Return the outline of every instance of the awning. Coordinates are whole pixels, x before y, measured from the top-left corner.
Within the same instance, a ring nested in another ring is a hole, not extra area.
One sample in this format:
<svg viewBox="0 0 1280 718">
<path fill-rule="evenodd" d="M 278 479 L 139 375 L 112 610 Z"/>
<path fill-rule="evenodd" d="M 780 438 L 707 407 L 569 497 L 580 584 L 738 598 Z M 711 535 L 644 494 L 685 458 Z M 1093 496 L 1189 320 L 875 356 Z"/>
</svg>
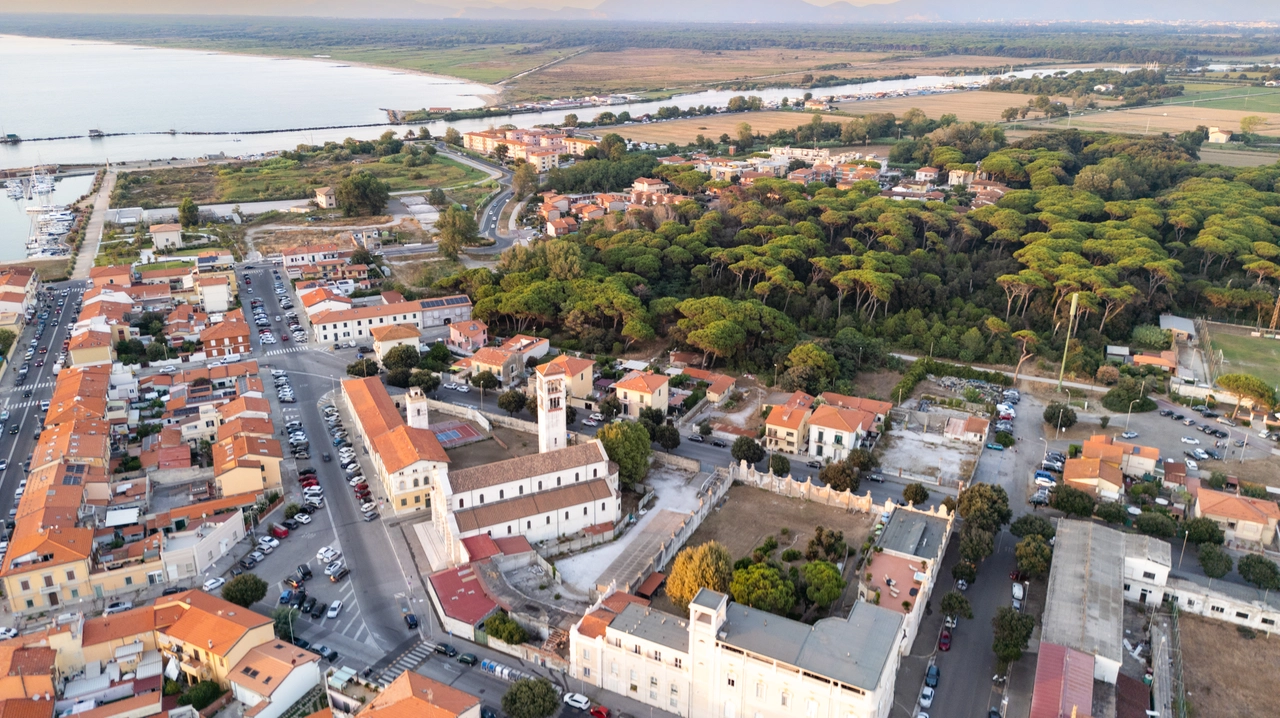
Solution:
<svg viewBox="0 0 1280 718">
<path fill-rule="evenodd" d="M 356 671 L 350 667 L 343 666 L 337 670 L 328 680 L 329 686 L 337 690 L 341 690 L 345 685 L 356 677 Z"/>
<path fill-rule="evenodd" d="M 651 598 L 652 594 L 662 585 L 666 578 L 665 574 L 658 572 L 653 572 L 644 580 L 635 593 L 642 598 Z"/>
</svg>

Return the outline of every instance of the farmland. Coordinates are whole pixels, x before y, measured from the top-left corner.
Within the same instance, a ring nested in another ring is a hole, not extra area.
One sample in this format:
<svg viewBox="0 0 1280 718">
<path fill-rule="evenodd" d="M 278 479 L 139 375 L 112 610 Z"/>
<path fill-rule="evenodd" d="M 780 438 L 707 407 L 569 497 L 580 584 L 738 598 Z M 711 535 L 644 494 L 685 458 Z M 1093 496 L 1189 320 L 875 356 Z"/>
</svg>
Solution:
<svg viewBox="0 0 1280 718">
<path fill-rule="evenodd" d="M 259 201 L 309 198 L 317 187 L 336 185 L 354 170 L 367 171 L 389 183 L 392 191 L 427 189 L 465 184 L 483 179 L 487 176 L 478 170 L 442 157 L 434 157 L 431 163 L 416 167 L 370 161 L 358 163 L 311 160 L 304 162 L 276 160 L 179 168 L 122 174 L 112 197 L 112 206 L 173 207 L 188 195 L 198 204 Z"/>
<path fill-rule="evenodd" d="M 686 144 L 691 142 L 700 134 L 713 140 L 723 134 L 735 135 L 737 125 L 746 121 L 757 134 L 767 134 L 779 129 L 791 129 L 809 123 L 814 113 L 787 111 L 773 111 L 709 116 L 644 124 L 640 124 L 608 129 L 632 140 L 648 142 Z M 827 114 L 822 117 L 829 122 L 841 122 L 849 118 Z"/>
</svg>

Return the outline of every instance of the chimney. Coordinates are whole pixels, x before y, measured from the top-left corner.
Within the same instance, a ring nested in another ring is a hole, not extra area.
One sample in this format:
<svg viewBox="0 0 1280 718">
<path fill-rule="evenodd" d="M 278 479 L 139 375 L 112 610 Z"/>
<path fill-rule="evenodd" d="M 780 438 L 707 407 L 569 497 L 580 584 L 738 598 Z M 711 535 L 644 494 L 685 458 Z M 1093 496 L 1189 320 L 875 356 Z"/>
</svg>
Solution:
<svg viewBox="0 0 1280 718">
<path fill-rule="evenodd" d="M 212 649 L 213 645 L 213 643 L 212 639 L 208 639 L 207 644 L 209 649 Z"/>
</svg>

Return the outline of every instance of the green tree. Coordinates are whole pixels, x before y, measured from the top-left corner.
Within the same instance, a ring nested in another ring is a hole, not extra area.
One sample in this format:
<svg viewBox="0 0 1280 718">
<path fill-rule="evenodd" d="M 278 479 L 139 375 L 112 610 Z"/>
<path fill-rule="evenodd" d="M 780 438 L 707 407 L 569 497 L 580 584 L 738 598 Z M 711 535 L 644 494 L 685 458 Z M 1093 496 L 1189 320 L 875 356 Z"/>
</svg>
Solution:
<svg viewBox="0 0 1280 718">
<path fill-rule="evenodd" d="M 494 156 L 500 164 L 505 164 L 510 152 L 509 146 L 504 143 L 500 143 L 495 146 L 493 153 Z"/>
<path fill-rule="evenodd" d="M 525 408 L 528 398 L 523 392 L 515 389 L 510 389 L 499 396 L 497 402 L 499 407 L 513 417 Z"/>
<path fill-rule="evenodd" d="M 769 464 L 771 473 L 775 476 L 781 477 L 790 475 L 791 471 L 791 461 L 785 456 L 775 452 L 770 458 Z"/>
<path fill-rule="evenodd" d="M 280 606 L 272 612 L 275 634 L 284 640 L 291 641 L 295 638 L 292 629 L 300 614 L 299 610 L 290 606 Z"/>
<path fill-rule="evenodd" d="M 301 509 L 300 505 L 296 503 L 290 503 L 285 506 L 284 515 L 286 519 L 291 519 L 299 513 Z"/>
<path fill-rule="evenodd" d="M 1055 529 L 1049 520 L 1034 514 L 1025 514 L 1013 522 L 1010 526 L 1010 532 L 1021 539 L 1030 535 L 1038 535 L 1047 541 L 1055 535 Z"/>
<path fill-rule="evenodd" d="M 1241 132 L 1247 135 L 1255 133 L 1267 124 L 1267 118 L 1256 115 L 1250 115 L 1245 117 L 1241 118 L 1240 122 Z"/>
<path fill-rule="evenodd" d="M 971 583 L 976 579 L 977 572 L 975 564 L 968 561 L 963 560 L 958 562 L 953 566 L 952 573 L 952 577 L 958 581 L 962 580 Z"/>
<path fill-rule="evenodd" d="M 511 645 L 517 645 L 525 642 L 528 637 L 527 633 L 521 625 L 504 612 L 499 612 L 486 619 L 484 625 L 485 631 L 488 635 Z"/>
<path fill-rule="evenodd" d="M 346 366 L 347 375 L 356 377 L 370 377 L 379 375 L 379 366 L 376 360 L 366 358 L 358 360 Z"/>
<path fill-rule="evenodd" d="M 648 421 L 655 426 L 662 425 L 665 421 L 665 416 L 662 410 L 652 407 L 645 407 L 640 410 L 638 417 L 639 420 Z"/>
<path fill-rule="evenodd" d="M 654 441 L 660 445 L 663 449 L 669 453 L 680 446 L 681 440 L 679 430 L 674 426 L 665 423 L 657 426 L 654 436 Z"/>
<path fill-rule="evenodd" d="M 473 374 L 470 378 L 471 385 L 481 389 L 483 398 L 484 392 L 499 388 L 501 383 L 493 372 L 485 370 Z"/>
<path fill-rule="evenodd" d="M 602 443 L 610 459 L 619 465 L 619 476 L 623 485 L 629 487 L 641 481 L 647 473 L 649 456 L 651 452 L 650 437 L 646 429 L 637 422 L 624 421 L 605 425 L 595 435 Z"/>
<path fill-rule="evenodd" d="M 1010 521 L 1012 516 L 1007 493 L 1003 487 L 982 483 L 977 483 L 962 491 L 957 502 L 957 513 L 966 522 L 993 534 Z"/>
<path fill-rule="evenodd" d="M 338 185 L 335 191 L 337 206 L 342 210 L 344 215 L 349 217 L 358 216 L 379 215 L 383 212 L 390 197 L 390 186 L 385 182 L 368 171 L 358 171 L 343 179 Z"/>
<path fill-rule="evenodd" d="M 733 575 L 732 558 L 727 549 L 720 543 L 713 541 L 694 547 L 685 547 L 677 554 L 666 582 L 667 595 L 681 612 L 686 612 L 689 604 L 700 589 L 704 588 L 721 593 L 728 593 Z"/>
<path fill-rule="evenodd" d="M 1008 606 L 1002 606 L 998 611 L 992 622 L 993 634 L 993 651 L 1002 663 L 1010 663 L 1019 659 L 1027 646 L 1035 626 L 1035 620 L 1032 616 L 1019 612 Z"/>
<path fill-rule="evenodd" d="M 16 338 L 16 334 L 12 331 L 7 329 L 0 329 L 0 356 L 7 356 Z"/>
<path fill-rule="evenodd" d="M 1050 506 L 1072 516 L 1076 516 L 1084 518 L 1091 516 L 1096 503 L 1093 497 L 1086 493 L 1070 486 L 1060 485 L 1053 489 L 1050 499 Z"/>
<path fill-rule="evenodd" d="M 751 125 L 745 122 L 739 122 L 735 129 L 738 146 L 744 149 L 750 148 L 754 143 L 754 133 Z"/>
<path fill-rule="evenodd" d="M 1248 374 L 1234 373 L 1220 376 L 1217 380 L 1217 384 L 1223 388 L 1237 395 L 1237 402 L 1233 415 L 1239 412 L 1240 405 L 1245 398 L 1252 399 L 1264 408 L 1270 408 L 1276 405 L 1276 395 L 1274 390 L 1270 385 L 1258 378 Z"/>
<path fill-rule="evenodd" d="M 734 442 L 731 447 L 731 455 L 735 461 L 745 461 L 749 464 L 753 465 L 757 464 L 764 459 L 766 451 L 752 437 L 740 436 Z"/>
<path fill-rule="evenodd" d="M 179 223 L 184 228 L 196 226 L 199 222 L 199 209 L 197 205 L 190 196 L 186 196 L 181 201 L 179 205 L 178 212 Z"/>
<path fill-rule="evenodd" d="M 600 403 L 599 410 L 606 422 L 612 422 L 615 417 L 619 416 L 622 412 L 622 408 L 620 400 L 615 395 L 611 395 Z"/>
<path fill-rule="evenodd" d="M 445 207 L 450 203 L 442 188 L 434 188 L 428 193 L 427 197 L 429 204 L 437 208 Z"/>
<path fill-rule="evenodd" d="M 1093 514 L 1109 524 L 1121 524 L 1126 520 L 1127 512 L 1125 508 L 1122 504 L 1114 502 L 1103 502 L 1098 505 Z"/>
<path fill-rule="evenodd" d="M 796 599 L 794 586 L 775 567 L 762 563 L 757 563 L 734 571 L 729 590 L 734 600 L 739 604 L 785 616 L 795 604 Z"/>
<path fill-rule="evenodd" d="M 994 537 L 992 533 L 973 524 L 965 523 L 960 532 L 960 555 L 966 561 L 977 564 L 993 553 L 994 549 Z"/>
<path fill-rule="evenodd" d="M 221 595 L 223 599 L 242 607 L 247 608 L 260 601 L 266 596 L 268 586 L 266 582 L 253 573 L 244 573 L 233 578 L 222 587 Z"/>
<path fill-rule="evenodd" d="M 560 696 L 550 681 L 545 678 L 524 678 L 515 682 L 502 697 L 502 708 L 504 713 L 511 718 L 548 718 L 560 709 Z"/>
<path fill-rule="evenodd" d="M 929 498 L 929 491 L 925 486 L 919 483 L 913 483 L 904 487 L 902 495 L 904 501 L 917 506 L 921 506 L 927 502 Z"/>
<path fill-rule="evenodd" d="M 439 252 L 446 257 L 455 258 L 464 246 L 478 243 L 478 226 L 473 214 L 457 205 L 452 205 L 440 214 L 435 225 Z"/>
<path fill-rule="evenodd" d="M 189 705 L 198 711 L 202 710 L 214 702 L 225 692 L 217 682 L 204 680 L 192 687 L 185 693 L 179 697 L 177 701 L 179 705 Z"/>
<path fill-rule="evenodd" d="M 1174 520 L 1162 513 L 1154 512 L 1144 512 L 1135 519 L 1134 527 L 1142 533 L 1160 538 L 1172 538 L 1177 532 L 1177 527 Z"/>
<path fill-rule="evenodd" d="M 1196 545 L 1211 544 L 1223 545 L 1225 538 L 1224 533 L 1218 524 L 1210 518 L 1198 517 L 1186 521 L 1183 525 L 1187 541 Z"/>
<path fill-rule="evenodd" d="M 948 592 L 942 596 L 940 603 L 940 609 L 943 615 L 953 617 L 961 617 L 970 620 L 973 618 L 973 614 L 970 602 L 962 593 L 953 590 Z"/>
<path fill-rule="evenodd" d="M 1046 424 L 1059 428 L 1065 429 L 1075 425 L 1077 421 L 1077 416 L 1074 410 L 1066 404 L 1061 402 L 1052 402 L 1046 408 L 1043 413 L 1042 418 Z"/>
<path fill-rule="evenodd" d="M 1256 554 L 1249 554 L 1239 559 L 1237 563 L 1237 569 L 1243 579 L 1263 590 L 1280 590 L 1280 569 L 1275 562 Z"/>
<path fill-rule="evenodd" d="M 443 137 L 445 143 L 450 145 L 459 146 L 463 145 L 463 138 L 460 132 L 456 129 L 452 127 L 447 128 Z"/>
<path fill-rule="evenodd" d="M 840 596 L 847 584 L 837 567 L 828 561 L 819 560 L 810 562 L 802 567 L 801 572 L 804 578 L 805 594 L 808 602 L 814 606 L 825 609 L 835 602 Z"/>
<path fill-rule="evenodd" d="M 838 491 L 856 492 L 860 485 L 860 476 L 848 460 L 834 462 L 823 466 L 819 472 L 818 479 L 824 484 Z"/>
<path fill-rule="evenodd" d="M 421 356 L 418 350 L 414 347 L 410 345 L 401 345 L 393 348 L 387 352 L 383 359 L 383 364 L 388 370 L 401 369 L 411 369 L 417 367 L 421 360 Z"/>
<path fill-rule="evenodd" d="M 521 199 L 537 190 L 538 180 L 537 170 L 530 163 L 525 163 L 517 167 L 513 175 L 512 183 L 513 193 L 516 199 Z"/>
<path fill-rule="evenodd" d="M 1213 544 L 1206 544 L 1199 547 L 1198 552 L 1198 561 L 1206 576 L 1213 578 L 1221 578 L 1229 573 L 1233 567 L 1233 559 L 1220 546 Z"/>
<path fill-rule="evenodd" d="M 1040 534 L 1029 534 L 1015 545 L 1015 553 L 1018 569 L 1034 577 L 1047 575 L 1052 557 L 1052 549 Z"/>
</svg>

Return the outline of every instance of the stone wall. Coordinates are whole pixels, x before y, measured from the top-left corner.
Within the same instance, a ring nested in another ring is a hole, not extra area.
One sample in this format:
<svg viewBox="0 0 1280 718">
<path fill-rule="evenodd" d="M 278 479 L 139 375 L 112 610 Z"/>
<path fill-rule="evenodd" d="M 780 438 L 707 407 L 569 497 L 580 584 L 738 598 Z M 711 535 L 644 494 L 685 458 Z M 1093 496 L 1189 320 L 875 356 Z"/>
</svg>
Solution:
<svg viewBox="0 0 1280 718">
<path fill-rule="evenodd" d="M 683 457 L 660 451 L 656 451 L 651 454 L 653 463 L 679 470 L 695 473 L 701 471 L 701 462 L 695 459 Z"/>
<path fill-rule="evenodd" d="M 836 490 L 826 486 L 820 487 L 806 481 L 796 481 L 791 476 L 779 477 L 767 472 L 760 472 L 745 462 L 736 465 L 730 464 L 729 473 L 733 481 L 757 488 L 764 489 L 779 495 L 816 502 L 824 505 L 840 507 L 848 511 L 857 511 L 863 513 L 870 513 L 874 511 L 874 502 L 869 491 L 862 497 L 850 492 Z"/>
</svg>

